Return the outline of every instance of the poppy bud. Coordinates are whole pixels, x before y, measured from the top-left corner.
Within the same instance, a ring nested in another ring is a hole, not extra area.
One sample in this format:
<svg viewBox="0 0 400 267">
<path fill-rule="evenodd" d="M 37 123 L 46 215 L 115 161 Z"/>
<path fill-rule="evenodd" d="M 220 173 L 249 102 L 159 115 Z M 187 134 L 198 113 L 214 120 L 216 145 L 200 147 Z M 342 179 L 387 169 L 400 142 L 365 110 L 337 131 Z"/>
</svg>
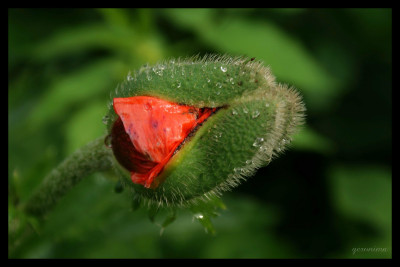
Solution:
<svg viewBox="0 0 400 267">
<path fill-rule="evenodd" d="M 266 165 L 288 145 L 295 130 L 302 122 L 305 108 L 297 91 L 285 85 L 277 84 L 269 69 L 260 62 L 241 57 L 232 58 L 227 56 L 208 56 L 203 58 L 193 58 L 182 60 L 170 60 L 151 66 L 144 66 L 134 73 L 128 75 L 126 80 L 117 89 L 111 97 L 110 109 L 106 119 L 109 135 L 108 139 L 114 153 L 114 163 L 125 185 L 132 188 L 135 194 L 145 201 L 159 205 L 178 206 L 186 205 L 218 196 L 223 192 L 236 186 L 244 179 L 254 174 L 257 169 Z"/>
</svg>

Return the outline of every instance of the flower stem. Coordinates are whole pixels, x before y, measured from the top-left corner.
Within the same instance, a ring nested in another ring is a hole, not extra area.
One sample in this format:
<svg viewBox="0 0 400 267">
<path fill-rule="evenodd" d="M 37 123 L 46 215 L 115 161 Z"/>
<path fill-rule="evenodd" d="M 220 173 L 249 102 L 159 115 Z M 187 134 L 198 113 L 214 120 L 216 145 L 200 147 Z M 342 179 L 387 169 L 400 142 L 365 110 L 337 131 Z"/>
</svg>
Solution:
<svg viewBox="0 0 400 267">
<path fill-rule="evenodd" d="M 26 204 L 22 207 L 25 212 L 33 216 L 41 217 L 53 208 L 59 199 L 84 178 L 93 173 L 110 169 L 112 165 L 111 160 L 111 151 L 104 143 L 105 137 L 101 137 L 89 143 L 78 150 L 68 157 L 47 175 L 42 183 L 36 192 L 35 191 Z"/>
</svg>

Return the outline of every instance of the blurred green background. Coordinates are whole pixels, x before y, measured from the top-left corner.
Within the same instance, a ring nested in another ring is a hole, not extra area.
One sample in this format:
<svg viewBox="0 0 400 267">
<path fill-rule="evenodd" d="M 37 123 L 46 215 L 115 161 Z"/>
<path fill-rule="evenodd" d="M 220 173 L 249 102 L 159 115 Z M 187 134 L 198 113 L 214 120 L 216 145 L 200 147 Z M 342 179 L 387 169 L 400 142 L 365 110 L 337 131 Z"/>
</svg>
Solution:
<svg viewBox="0 0 400 267">
<path fill-rule="evenodd" d="M 392 9 L 8 9 L 8 228 L 9 238 L 8 254 L 11 258 L 392 258 L 392 124 Z M 192 214 L 180 212 L 176 221 L 160 235 L 160 228 L 149 220 L 145 210 L 131 211 L 130 192 L 114 193 L 115 182 L 100 174 L 89 176 L 62 199 L 43 225 L 28 221 L 15 207 L 26 200 L 48 172 L 74 150 L 105 133 L 102 117 L 106 114 L 110 91 L 126 78 L 127 73 L 145 64 L 172 57 L 183 57 L 216 53 L 254 57 L 270 66 L 278 81 L 294 85 L 303 94 L 307 109 L 306 123 L 287 152 L 233 191 L 224 194 L 223 199 L 227 207 L 213 222 L 218 233 L 214 236 L 206 234 L 200 224 L 192 221 Z M 383 251 L 353 253 L 354 248 L 383 248 Z"/>
</svg>

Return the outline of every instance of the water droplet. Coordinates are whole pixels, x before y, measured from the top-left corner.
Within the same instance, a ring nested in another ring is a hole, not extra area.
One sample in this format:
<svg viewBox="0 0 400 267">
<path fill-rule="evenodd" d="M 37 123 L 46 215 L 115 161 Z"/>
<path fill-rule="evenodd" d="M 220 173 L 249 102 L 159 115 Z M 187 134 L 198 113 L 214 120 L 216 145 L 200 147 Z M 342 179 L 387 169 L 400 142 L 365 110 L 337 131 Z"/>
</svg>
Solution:
<svg viewBox="0 0 400 267">
<path fill-rule="evenodd" d="M 131 77 L 131 72 L 129 72 L 127 76 L 127 81 L 129 81 L 133 80 L 132 75 Z"/>
<path fill-rule="evenodd" d="M 204 215 L 200 213 L 196 213 L 195 215 L 194 213 L 194 218 L 197 219 L 203 219 L 204 217 Z"/>
<path fill-rule="evenodd" d="M 257 118 L 260 114 L 261 113 L 257 110 L 255 110 L 252 114 L 252 118 Z"/>
<path fill-rule="evenodd" d="M 110 148 L 112 147 L 111 142 L 111 138 L 112 140 L 111 135 L 107 135 L 104 140 L 104 143 L 106 147 Z"/>
<path fill-rule="evenodd" d="M 259 151 L 262 152 L 266 152 L 267 150 L 267 146 L 260 146 Z"/>
<path fill-rule="evenodd" d="M 220 67 L 222 72 L 226 72 L 227 70 L 227 68 L 222 66 Z"/>
<path fill-rule="evenodd" d="M 253 146 L 258 147 L 264 142 L 264 138 L 258 137 L 253 144 Z"/>
<path fill-rule="evenodd" d="M 153 68 L 153 70 L 157 75 L 162 76 L 163 76 L 163 72 L 166 67 L 164 65 L 160 65 L 156 68 Z"/>
<path fill-rule="evenodd" d="M 214 136 L 215 140 L 218 141 L 218 140 L 222 135 L 222 134 L 220 131 L 218 134 L 217 132 Z"/>
<path fill-rule="evenodd" d="M 109 117 L 108 115 L 107 115 L 103 117 L 102 120 L 103 124 L 107 125 Z"/>
<path fill-rule="evenodd" d="M 206 233 L 215 234 L 216 231 L 215 230 L 208 214 L 197 213 L 193 215 L 193 220 L 195 219 L 203 226 Z"/>
</svg>

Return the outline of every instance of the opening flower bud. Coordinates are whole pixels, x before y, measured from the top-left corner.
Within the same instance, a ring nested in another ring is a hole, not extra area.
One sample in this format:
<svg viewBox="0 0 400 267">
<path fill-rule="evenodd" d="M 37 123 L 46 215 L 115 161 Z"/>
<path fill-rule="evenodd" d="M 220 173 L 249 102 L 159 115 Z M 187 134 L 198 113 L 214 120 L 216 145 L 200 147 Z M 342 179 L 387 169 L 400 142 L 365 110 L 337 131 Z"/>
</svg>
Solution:
<svg viewBox="0 0 400 267">
<path fill-rule="evenodd" d="M 285 85 L 277 84 L 269 68 L 265 67 L 261 62 L 243 57 L 232 58 L 227 56 L 207 56 L 203 58 L 191 58 L 183 60 L 170 60 L 151 66 L 146 65 L 128 76 L 111 97 L 110 110 L 106 119 L 117 170 L 126 186 L 132 188 L 136 197 L 159 206 L 185 206 L 208 200 L 236 186 L 253 174 L 259 168 L 265 166 L 275 157 L 282 153 L 303 120 L 305 108 L 297 91 Z"/>
</svg>

